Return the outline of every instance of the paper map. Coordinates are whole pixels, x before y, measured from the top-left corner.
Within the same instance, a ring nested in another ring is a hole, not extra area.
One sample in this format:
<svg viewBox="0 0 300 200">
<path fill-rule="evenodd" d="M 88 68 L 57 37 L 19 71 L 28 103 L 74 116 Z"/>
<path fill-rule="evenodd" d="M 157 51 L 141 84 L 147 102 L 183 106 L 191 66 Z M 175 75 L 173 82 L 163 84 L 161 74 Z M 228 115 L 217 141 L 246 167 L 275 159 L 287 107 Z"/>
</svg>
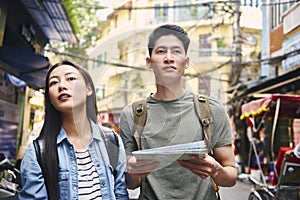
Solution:
<svg viewBox="0 0 300 200">
<path fill-rule="evenodd" d="M 161 165 L 166 165 L 179 159 L 182 160 L 191 160 L 190 156 L 192 155 L 196 155 L 201 156 L 208 153 L 207 147 L 204 141 L 200 141 L 196 142 L 188 143 L 183 144 L 168 146 L 142 150 L 137 151 L 133 151 L 132 154 L 139 160 L 150 160 L 157 161 L 161 163 Z"/>
</svg>

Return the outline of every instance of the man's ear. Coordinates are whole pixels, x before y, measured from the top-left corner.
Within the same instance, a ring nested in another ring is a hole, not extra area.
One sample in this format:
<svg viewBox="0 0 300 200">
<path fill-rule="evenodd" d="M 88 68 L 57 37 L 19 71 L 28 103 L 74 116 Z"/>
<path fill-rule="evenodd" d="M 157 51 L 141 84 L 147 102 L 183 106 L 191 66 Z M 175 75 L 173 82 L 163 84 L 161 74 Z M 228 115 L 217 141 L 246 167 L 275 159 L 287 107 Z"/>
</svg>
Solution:
<svg viewBox="0 0 300 200">
<path fill-rule="evenodd" d="M 87 96 L 89 96 L 93 94 L 92 88 L 90 84 L 88 84 L 87 87 Z"/>
<path fill-rule="evenodd" d="M 151 59 L 150 57 L 146 57 L 146 66 L 147 68 L 152 70 Z"/>
<path fill-rule="evenodd" d="M 190 60 L 188 56 L 186 59 L 186 64 L 185 69 L 187 69 L 188 68 L 190 64 Z"/>
</svg>

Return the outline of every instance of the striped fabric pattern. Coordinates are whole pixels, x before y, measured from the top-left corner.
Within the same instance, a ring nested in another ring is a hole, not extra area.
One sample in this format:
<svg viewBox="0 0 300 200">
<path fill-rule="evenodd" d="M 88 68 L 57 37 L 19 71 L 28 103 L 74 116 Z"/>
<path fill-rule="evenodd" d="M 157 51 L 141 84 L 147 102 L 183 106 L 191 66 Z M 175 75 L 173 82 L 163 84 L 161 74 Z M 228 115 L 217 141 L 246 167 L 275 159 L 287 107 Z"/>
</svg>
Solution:
<svg viewBox="0 0 300 200">
<path fill-rule="evenodd" d="M 95 167 L 92 162 L 88 149 L 83 149 L 85 150 L 75 150 L 76 154 L 78 166 L 78 189 L 79 199 L 90 199 L 101 200 L 102 198 L 101 190 L 100 185 L 99 175 L 97 172 Z"/>
</svg>

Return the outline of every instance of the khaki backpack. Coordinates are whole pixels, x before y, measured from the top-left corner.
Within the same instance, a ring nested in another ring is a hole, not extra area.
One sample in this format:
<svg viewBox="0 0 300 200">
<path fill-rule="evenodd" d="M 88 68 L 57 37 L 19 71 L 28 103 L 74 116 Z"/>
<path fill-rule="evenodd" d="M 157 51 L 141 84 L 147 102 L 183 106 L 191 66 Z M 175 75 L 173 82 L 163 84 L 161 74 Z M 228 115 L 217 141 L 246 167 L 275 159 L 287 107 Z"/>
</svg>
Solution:
<svg viewBox="0 0 300 200">
<path fill-rule="evenodd" d="M 208 97 L 204 95 L 200 95 L 194 94 L 194 105 L 200 122 L 203 128 L 204 136 L 206 142 L 208 147 L 209 151 L 211 150 L 211 134 L 212 126 L 210 125 L 213 121 L 210 110 Z M 146 122 L 147 116 L 146 103 L 146 99 L 142 99 L 136 101 L 132 103 L 132 107 L 134 116 L 134 125 L 133 130 L 137 145 L 139 151 L 141 148 L 141 138 L 142 132 Z"/>
<path fill-rule="evenodd" d="M 208 96 L 199 94 L 194 94 L 194 106 L 200 122 L 203 128 L 204 138 L 208 147 L 210 154 L 212 154 L 211 138 L 212 132 L 212 125 L 213 120 L 210 109 Z M 141 99 L 132 103 L 132 106 L 134 118 L 134 122 L 133 129 L 134 135 L 138 149 L 139 150 L 141 150 L 141 140 L 142 132 L 146 122 L 147 117 L 146 100 L 147 99 Z M 218 196 L 219 187 L 211 178 L 214 188 Z M 144 191 L 143 187 L 144 179 L 142 180 L 141 189 L 141 195 Z"/>
</svg>

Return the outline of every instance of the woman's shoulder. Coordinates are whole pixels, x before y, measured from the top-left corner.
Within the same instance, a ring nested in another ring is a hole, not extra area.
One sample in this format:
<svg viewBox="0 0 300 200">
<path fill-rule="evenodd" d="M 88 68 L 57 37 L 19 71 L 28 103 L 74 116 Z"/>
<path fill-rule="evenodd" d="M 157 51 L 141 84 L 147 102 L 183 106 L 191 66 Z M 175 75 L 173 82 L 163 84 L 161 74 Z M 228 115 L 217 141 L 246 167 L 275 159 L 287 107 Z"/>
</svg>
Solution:
<svg viewBox="0 0 300 200">
<path fill-rule="evenodd" d="M 33 142 L 29 144 L 25 152 L 24 156 L 29 154 L 31 156 L 33 154 L 35 154 L 35 150 Z"/>
<path fill-rule="evenodd" d="M 32 164 L 37 162 L 37 159 L 34 146 L 33 143 L 30 143 L 27 148 L 25 152 L 21 162 L 21 167 L 22 165 L 26 167 L 27 166 L 33 165 Z"/>
</svg>

